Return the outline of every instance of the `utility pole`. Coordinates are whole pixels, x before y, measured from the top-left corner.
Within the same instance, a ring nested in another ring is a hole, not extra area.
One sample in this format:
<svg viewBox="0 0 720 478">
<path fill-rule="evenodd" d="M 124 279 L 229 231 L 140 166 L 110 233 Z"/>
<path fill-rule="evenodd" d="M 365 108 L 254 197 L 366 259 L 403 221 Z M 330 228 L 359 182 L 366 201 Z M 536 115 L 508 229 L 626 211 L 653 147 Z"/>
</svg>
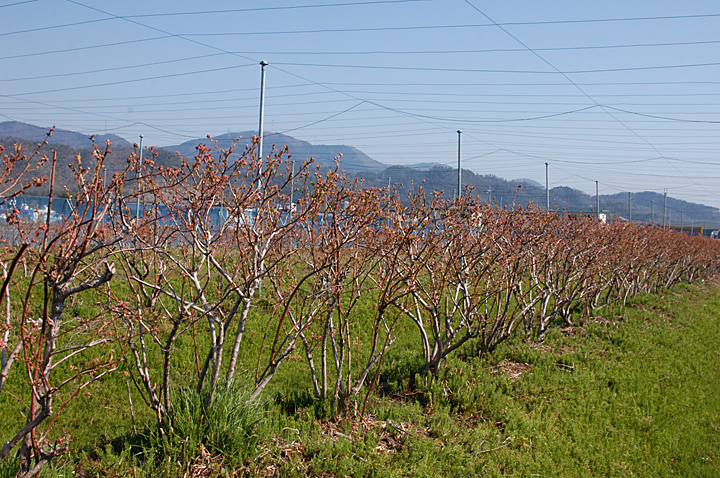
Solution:
<svg viewBox="0 0 720 478">
<path fill-rule="evenodd" d="M 599 192 L 599 184 L 597 180 L 595 181 L 596 191 L 596 218 L 599 219 L 600 217 L 600 211 Z"/>
<path fill-rule="evenodd" d="M 262 188 L 262 166 L 263 156 L 262 152 L 263 150 L 264 128 L 264 110 L 265 88 L 266 68 L 269 62 L 265 61 L 260 61 L 261 69 L 261 91 L 260 102 L 259 123 L 258 136 L 259 136 L 257 157 L 259 162 L 258 171 L 258 189 Z"/>
<path fill-rule="evenodd" d="M 664 193 L 664 202 L 663 221 L 663 228 L 666 228 L 667 226 L 667 190 L 665 190 Z"/>
<path fill-rule="evenodd" d="M 391 177 L 388 177 L 388 192 L 390 192 L 391 184 Z"/>
<path fill-rule="evenodd" d="M 654 225 L 654 200 L 651 200 L 651 225 Z"/>
<path fill-rule="evenodd" d="M 260 104 L 259 121 L 258 136 L 259 136 L 257 157 L 258 161 L 258 192 L 260 192 L 262 188 L 262 171 L 264 128 L 264 110 L 265 88 L 266 68 L 269 62 L 265 61 L 261 61 L 261 89 Z M 255 216 L 255 221 L 259 220 L 259 211 L 260 202 L 258 199 Z M 260 279 L 258 289 L 259 296 L 262 296 L 262 279 Z M 260 272 L 263 272 L 264 266 L 264 261 L 261 261 L 260 266 Z M 253 225 L 253 230 L 255 227 L 255 222 Z"/>
<path fill-rule="evenodd" d="M 548 163 L 545 163 L 546 169 L 546 211 L 549 212 L 550 206 L 549 184 L 549 176 Z"/>
<path fill-rule="evenodd" d="M 694 218 L 691 217 L 691 229 L 690 234 L 691 236 L 694 235 Z"/>
<path fill-rule="evenodd" d="M 290 216 L 292 217 L 293 210 L 294 204 L 293 200 L 294 194 L 294 179 L 295 161 L 291 161 L 291 179 L 290 200 Z"/>
<path fill-rule="evenodd" d="M 140 151 L 138 173 L 138 188 L 140 189 L 141 170 L 143 162 L 143 135 L 139 135 L 140 139 L 139 148 Z M 140 193 L 138 192 L 136 211 L 136 225 L 139 225 L 140 203 Z"/>
<path fill-rule="evenodd" d="M 462 130 L 457 130 L 458 138 L 458 176 L 457 195 L 458 199 L 462 194 L 461 170 L 461 138 Z"/>
<path fill-rule="evenodd" d="M 631 198 L 631 192 L 628 192 L 628 213 L 629 211 L 628 217 L 628 221 L 632 222 L 632 217 Z"/>
<path fill-rule="evenodd" d="M 684 232 L 684 211 L 681 210 L 681 231 Z"/>
</svg>

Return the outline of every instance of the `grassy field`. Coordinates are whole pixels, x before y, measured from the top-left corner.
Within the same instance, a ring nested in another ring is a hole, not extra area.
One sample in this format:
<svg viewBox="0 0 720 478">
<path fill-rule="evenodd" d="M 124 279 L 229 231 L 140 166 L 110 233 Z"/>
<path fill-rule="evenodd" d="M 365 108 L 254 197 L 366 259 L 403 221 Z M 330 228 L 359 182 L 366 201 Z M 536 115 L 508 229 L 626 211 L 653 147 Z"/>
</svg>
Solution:
<svg viewBox="0 0 720 478">
<path fill-rule="evenodd" d="M 399 329 L 399 341 L 386 358 L 374 393 L 369 396 L 366 416 L 360 417 L 364 395 L 340 408 L 313 400 L 293 376 L 302 368 L 288 367 L 275 381 L 262 410 L 243 410 L 243 385 L 235 387 L 232 409 L 187 411 L 185 429 L 179 416 L 173 429 L 157 430 L 145 405 L 134 395 L 135 434 L 128 399 L 128 380 L 121 371 L 73 402 L 61 425 L 74 436 L 74 450 L 42 472 L 42 476 L 452 476 L 720 476 L 720 284 L 703 283 L 632 300 L 626 308 L 604 308 L 582 327 L 551 330 L 542 344 L 528 344 L 516 339 L 501 345 L 492 355 L 480 360 L 472 344 L 451 358 L 436 379 L 422 374 L 414 354 L 416 337 Z M 249 440 L 235 431 L 196 427 L 197 413 L 213 414 L 218 423 L 234 423 L 252 436 Z M 177 359 L 193 364 L 189 342 Z M 12 476 L 8 464 L 0 465 L 0 476 Z M 5 394 L 0 403 L 5 410 L 12 398 Z M 183 403 L 180 390 L 176 403 Z M 6 426 L 0 426 L 3 439 Z"/>
</svg>

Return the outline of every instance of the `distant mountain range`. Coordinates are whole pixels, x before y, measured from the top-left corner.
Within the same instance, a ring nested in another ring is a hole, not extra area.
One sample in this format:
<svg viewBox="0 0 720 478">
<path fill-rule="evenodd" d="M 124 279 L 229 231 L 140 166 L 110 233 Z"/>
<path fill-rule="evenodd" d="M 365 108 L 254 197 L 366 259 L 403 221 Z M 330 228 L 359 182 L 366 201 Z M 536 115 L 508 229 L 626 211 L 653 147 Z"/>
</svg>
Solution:
<svg viewBox="0 0 720 478">
<path fill-rule="evenodd" d="M 263 155 L 270 154 L 274 143 L 280 148 L 287 145 L 294 161 L 303 161 L 312 156 L 322 168 L 334 168 L 334 158 L 341 153 L 340 166 L 351 178 L 361 179 L 366 187 L 387 187 L 389 182 L 401 197 L 406 197 L 410 189 L 422 186 L 426 191 L 442 191 L 447 198 L 455 194 L 457 186 L 457 169 L 438 163 L 422 163 L 409 166 L 388 166 L 374 160 L 356 148 L 345 145 L 316 145 L 279 133 L 268 133 L 265 138 Z M 632 220 L 649 223 L 654 219 L 655 224 L 663 224 L 663 213 L 667 214 L 667 222 L 674 225 L 703 226 L 707 229 L 720 229 L 720 209 L 668 197 L 665 212 L 663 195 L 653 192 L 632 193 Z M 513 204 L 524 206 L 531 202 L 544 206 L 546 201 L 546 193 L 543 185 L 526 177 L 508 181 L 493 175 L 480 175 L 468 170 L 462 170 L 463 184 L 481 199 L 505 206 Z M 179 154 L 188 159 L 195 156 L 199 144 L 212 145 L 215 140 L 220 149 L 227 149 L 236 138 L 241 138 L 234 154 L 241 154 L 252 140 L 253 132 L 226 133 L 210 139 L 201 137 L 178 145 L 155 149 L 158 153 L 157 163 L 168 165 L 179 165 Z M 69 164 L 77 154 L 89 159 L 92 152 L 89 135 L 65 130 L 56 130 L 50 140 L 51 144 L 43 147 L 42 153 L 48 154 L 51 149 L 56 150 L 60 161 Z M 0 143 L 10 152 L 14 143 L 19 143 L 29 150 L 45 139 L 47 129 L 22 123 L 4 122 L 0 124 Z M 581 191 L 566 187 L 556 187 L 550 190 L 551 209 L 595 211 L 596 198 Z M 127 157 L 133 152 L 133 144 L 115 135 L 99 135 L 94 138 L 100 146 L 108 138 L 112 144 L 112 154 L 107 158 L 106 167 L 109 175 L 125 168 Z M 627 192 L 600 196 L 600 209 L 614 216 L 629 217 Z M 69 168 L 57 168 L 61 173 L 58 179 L 60 188 L 73 184 Z M 38 190 L 36 194 L 46 194 L 46 190 Z"/>
<path fill-rule="evenodd" d="M 28 139 L 34 142 L 41 142 L 45 140 L 50 127 L 40 127 L 24 123 L 12 121 L 0 122 L 0 138 L 5 137 L 11 137 Z M 87 148 L 92 146 L 90 136 L 86 134 L 59 129 L 55 129 L 50 140 L 52 143 L 79 148 Z M 96 144 L 103 145 L 107 139 L 117 148 L 130 148 L 134 145 L 121 137 L 113 134 L 95 135 Z"/>
<path fill-rule="evenodd" d="M 334 168 L 334 158 L 342 155 L 339 161 L 341 169 L 350 172 L 378 172 L 386 169 L 387 165 L 374 160 L 355 147 L 344 145 L 317 145 L 282 134 L 270 132 L 265 134 L 263 149 L 263 158 L 271 153 L 274 144 L 279 148 L 287 145 L 293 160 L 301 162 L 312 157 L 322 167 L 329 167 Z M 231 145 L 233 141 L 239 138 L 235 155 L 240 154 L 245 150 L 245 146 L 251 144 L 255 132 L 248 131 L 236 133 L 228 133 L 213 137 L 212 141 L 207 138 L 200 138 L 188 141 L 178 145 L 164 147 L 166 149 L 180 153 L 183 157 L 190 158 L 195 156 L 199 143 L 211 147 L 216 140 L 218 148 L 227 150 Z"/>
<path fill-rule="evenodd" d="M 517 179 L 513 179 L 512 182 L 515 182 L 519 184 L 527 185 L 543 189 L 545 187 L 540 183 L 534 180 L 526 178 L 519 178 Z"/>
</svg>

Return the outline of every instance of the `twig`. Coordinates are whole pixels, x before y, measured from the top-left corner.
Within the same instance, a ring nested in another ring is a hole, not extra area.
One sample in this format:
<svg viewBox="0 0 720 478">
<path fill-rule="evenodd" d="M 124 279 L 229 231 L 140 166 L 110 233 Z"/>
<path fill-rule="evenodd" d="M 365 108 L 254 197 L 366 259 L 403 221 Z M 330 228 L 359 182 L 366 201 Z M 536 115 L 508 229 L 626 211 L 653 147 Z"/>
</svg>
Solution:
<svg viewBox="0 0 720 478">
<path fill-rule="evenodd" d="M 131 414 L 134 434 L 137 434 L 136 424 L 135 420 L 134 409 L 132 400 L 131 395 L 130 385 L 130 381 L 129 379 L 126 383 L 128 391 L 128 396 Z"/>
<path fill-rule="evenodd" d="M 505 443 L 492 449 L 480 450 L 475 453 L 480 454 L 495 451 L 499 449 L 509 445 L 511 443 Z"/>
<path fill-rule="evenodd" d="M 556 366 L 561 368 L 569 373 L 573 372 L 575 367 L 574 362 L 572 366 L 562 363 L 556 363 Z"/>
</svg>

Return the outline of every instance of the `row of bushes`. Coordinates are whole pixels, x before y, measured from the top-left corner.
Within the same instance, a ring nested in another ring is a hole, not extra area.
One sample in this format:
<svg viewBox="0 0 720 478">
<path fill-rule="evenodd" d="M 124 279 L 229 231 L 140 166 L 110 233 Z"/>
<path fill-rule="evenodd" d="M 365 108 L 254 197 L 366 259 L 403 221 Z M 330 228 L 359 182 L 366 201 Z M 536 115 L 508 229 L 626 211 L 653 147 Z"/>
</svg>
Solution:
<svg viewBox="0 0 720 478">
<path fill-rule="evenodd" d="M 218 386 L 235 383 L 240 369 L 252 369 L 250 402 L 257 400 L 288 358 L 299 353 L 307 365 L 308 386 L 318 399 L 347 400 L 372 386 L 401 325 L 410 324 L 417 333 L 417 352 L 427 373 L 437 374 L 447 356 L 468 344 L 484 355 L 516 333 L 528 340 L 541 340 L 551 326 L 575 325 L 598 307 L 717 273 L 720 242 L 626 222 L 603 223 L 591 218 L 577 218 L 527 205 L 502 208 L 481 202 L 469 189 L 455 202 L 417 186 L 407 197 L 347 180 L 340 170 L 323 172 L 311 161 L 294 170 L 286 149 L 259 163 L 250 148 L 241 155 L 200 146 L 195 160 L 170 169 L 131 156 L 127 169 L 105 184 L 101 172 L 110 148 L 96 151 L 93 164 L 71 164 L 77 181 L 72 213 L 59 222 L 28 223 L 10 212 L 6 218 L 18 243 L 3 248 L 3 297 L 6 302 L 0 393 L 9 377 L 25 381 L 29 402 L 26 424 L 0 450 L 0 460 L 20 444 L 21 468 L 30 473 L 66 449 L 62 439 L 51 439 L 52 424 L 66 403 L 99 377 L 124 366 L 160 424 L 173 417 L 170 391 L 179 384 L 194 389 L 206 410 L 213 406 Z M 20 150 L 4 157 L 8 170 L 31 174 L 34 167 L 56 159 L 26 157 Z M 179 373 L 174 355 L 181 337 L 192 335 L 194 362 L 190 372 Z M 6 198 L 28 191 L 43 179 L 19 182 L 15 173 L 3 176 Z M 66 309 L 89 294 L 102 298 L 95 307 L 69 314 Z M 8 373 L 15 362 L 25 373 Z"/>
</svg>

